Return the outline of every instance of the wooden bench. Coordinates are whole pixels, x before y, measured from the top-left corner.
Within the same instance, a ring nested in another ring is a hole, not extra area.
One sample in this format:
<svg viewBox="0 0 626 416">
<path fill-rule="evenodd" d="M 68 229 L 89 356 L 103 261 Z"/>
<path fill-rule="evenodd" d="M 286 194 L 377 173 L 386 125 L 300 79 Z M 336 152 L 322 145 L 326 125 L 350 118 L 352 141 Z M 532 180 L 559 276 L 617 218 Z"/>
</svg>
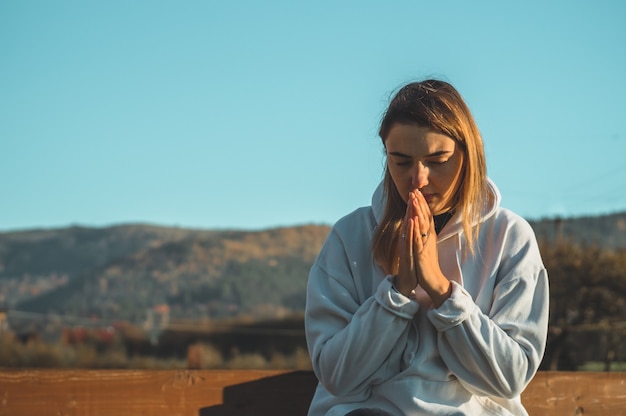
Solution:
<svg viewBox="0 0 626 416">
<path fill-rule="evenodd" d="M 240 416 L 305 415 L 316 384 L 315 377 L 311 371 L 220 370 L 22 370 L 0 369 L 0 415 L 13 416 L 106 416 Z M 531 416 L 540 415 L 626 415 L 626 373 L 572 372 L 539 372 L 521 398 Z"/>
</svg>

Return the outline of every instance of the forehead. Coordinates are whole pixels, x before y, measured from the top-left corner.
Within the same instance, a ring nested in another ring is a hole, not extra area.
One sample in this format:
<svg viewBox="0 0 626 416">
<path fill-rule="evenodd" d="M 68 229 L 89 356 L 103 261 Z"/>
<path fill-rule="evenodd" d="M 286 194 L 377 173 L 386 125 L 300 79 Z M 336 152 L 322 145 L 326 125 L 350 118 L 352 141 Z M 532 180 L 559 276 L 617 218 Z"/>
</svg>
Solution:
<svg viewBox="0 0 626 416">
<path fill-rule="evenodd" d="M 396 123 L 391 128 L 388 134 L 385 142 L 385 146 L 388 152 L 399 152 L 411 155 L 423 155 L 443 151 L 454 151 L 456 147 L 456 143 L 454 139 L 444 134 L 438 132 L 430 128 L 417 125 Z"/>
</svg>

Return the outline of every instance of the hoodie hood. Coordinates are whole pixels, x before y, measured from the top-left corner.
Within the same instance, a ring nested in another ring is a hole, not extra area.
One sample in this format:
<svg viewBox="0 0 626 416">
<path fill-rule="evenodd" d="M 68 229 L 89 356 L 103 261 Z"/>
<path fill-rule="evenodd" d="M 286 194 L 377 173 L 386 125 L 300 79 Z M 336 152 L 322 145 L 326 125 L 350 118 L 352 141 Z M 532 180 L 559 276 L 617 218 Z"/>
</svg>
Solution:
<svg viewBox="0 0 626 416">
<path fill-rule="evenodd" d="M 371 205 L 376 224 L 378 226 L 382 220 L 384 214 L 386 203 L 387 198 L 386 193 L 384 187 L 384 181 L 381 181 L 378 185 L 374 192 L 372 196 Z"/>
</svg>

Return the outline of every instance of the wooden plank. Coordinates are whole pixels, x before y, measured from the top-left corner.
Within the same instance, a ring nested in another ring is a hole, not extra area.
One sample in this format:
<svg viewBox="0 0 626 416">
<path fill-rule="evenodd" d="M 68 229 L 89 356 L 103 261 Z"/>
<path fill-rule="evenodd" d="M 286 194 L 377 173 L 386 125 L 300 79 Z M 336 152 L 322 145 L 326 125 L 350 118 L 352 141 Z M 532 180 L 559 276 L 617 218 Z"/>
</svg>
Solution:
<svg viewBox="0 0 626 416">
<path fill-rule="evenodd" d="M 255 370 L 140 370 L 2 370 L 0 374 L 0 416 L 45 415 L 79 416 L 121 415 L 158 416 L 228 416 L 305 415 L 316 384 L 316 379 L 311 371 Z M 521 397 L 531 416 L 574 415 L 626 415 L 626 373 L 552 372 L 539 372 Z"/>
<path fill-rule="evenodd" d="M 542 416 L 557 415 L 571 416 L 586 415 L 626 415 L 626 373 L 622 372 L 539 372 L 522 395 L 522 400 L 531 416 L 538 415 Z"/>
<path fill-rule="evenodd" d="M 225 390 L 233 386 L 240 386 L 251 381 L 279 376 L 290 372 L 282 371 L 188 371 L 76 370 L 5 370 L 0 373 L 0 415 L 14 416 L 21 415 L 45 415 L 82 416 L 119 415 L 158 416 L 162 415 L 181 416 L 198 416 L 202 410 L 222 405 Z"/>
</svg>

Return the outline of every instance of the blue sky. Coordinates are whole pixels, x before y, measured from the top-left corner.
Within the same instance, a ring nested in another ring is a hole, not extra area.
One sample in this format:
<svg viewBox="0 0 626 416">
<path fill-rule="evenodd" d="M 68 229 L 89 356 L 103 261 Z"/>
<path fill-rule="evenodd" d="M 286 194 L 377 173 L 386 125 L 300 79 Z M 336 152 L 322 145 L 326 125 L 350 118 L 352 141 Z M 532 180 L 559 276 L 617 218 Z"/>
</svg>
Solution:
<svg viewBox="0 0 626 416">
<path fill-rule="evenodd" d="M 392 92 L 406 82 L 433 76 L 455 84 L 470 106 L 485 139 L 489 174 L 502 190 L 503 205 L 528 218 L 594 215 L 626 210 L 626 79 L 626 1 L 536 1 L 514 2 L 480 1 L 315 1 L 32 1 L 0 2 L 0 231 L 79 224 L 93 226 L 139 222 L 187 227 L 255 229 L 309 223 L 331 224 L 356 207 L 369 204 L 371 193 L 382 177 L 383 159 L 376 128 Z"/>
</svg>

